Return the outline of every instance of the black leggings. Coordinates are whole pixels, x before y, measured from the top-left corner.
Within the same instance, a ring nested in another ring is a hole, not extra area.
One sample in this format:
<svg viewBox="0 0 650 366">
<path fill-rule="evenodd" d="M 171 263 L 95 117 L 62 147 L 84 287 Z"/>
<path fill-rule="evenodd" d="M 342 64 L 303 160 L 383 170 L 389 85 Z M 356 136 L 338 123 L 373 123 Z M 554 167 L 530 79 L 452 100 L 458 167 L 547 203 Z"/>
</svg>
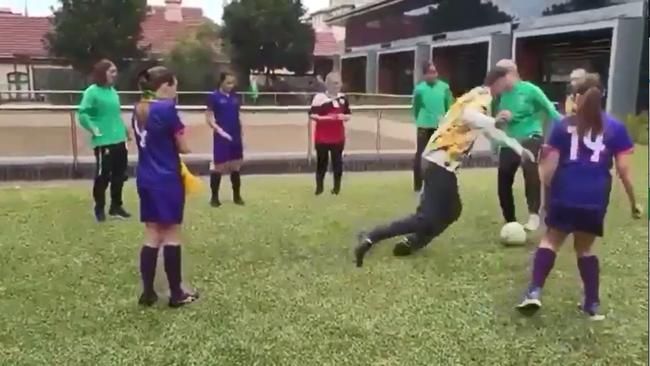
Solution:
<svg viewBox="0 0 650 366">
<path fill-rule="evenodd" d="M 425 148 L 432 135 L 435 133 L 436 129 L 434 128 L 417 128 L 417 134 L 416 151 L 414 159 L 413 170 L 413 184 L 414 190 L 419 192 L 422 188 L 423 179 L 421 169 L 422 155 Z"/>
<path fill-rule="evenodd" d="M 499 155 L 498 182 L 498 194 L 503 216 L 506 222 L 516 222 L 515 205 L 513 193 L 513 187 L 515 176 L 520 167 L 522 167 L 525 185 L 525 191 L 529 213 L 534 214 L 538 214 L 540 209 L 541 201 L 541 185 L 537 163 L 529 162 L 523 164 L 519 155 L 511 149 L 506 147 L 501 147 Z M 534 136 L 521 142 L 522 146 L 528 149 L 537 157 L 540 149 L 543 143 L 542 137 L 538 136 Z"/>
<path fill-rule="evenodd" d="M 343 170 L 342 154 L 344 149 L 344 143 L 334 144 L 330 144 L 316 143 L 315 146 L 317 158 L 316 183 L 318 188 L 322 188 L 327 170 L 330 156 L 331 156 L 332 169 L 334 180 L 334 189 L 336 190 L 340 189 L 341 181 Z"/>
<path fill-rule="evenodd" d="M 406 217 L 382 226 L 377 227 L 367 234 L 370 240 L 374 243 L 401 235 L 406 235 L 406 239 L 411 247 L 415 249 L 423 248 L 439 235 L 458 219 L 462 211 L 462 205 L 459 195 L 456 174 L 430 162 L 424 162 L 425 166 L 423 170 L 424 188 L 420 198 L 420 203 L 415 213 Z"/>
<path fill-rule="evenodd" d="M 128 154 L 126 143 L 112 144 L 114 145 L 99 146 L 94 149 L 94 153 L 96 161 L 96 168 L 93 189 L 93 194 L 96 209 L 104 209 L 105 205 L 105 193 L 110 183 L 111 203 L 111 207 L 121 207 L 123 203 L 122 198 L 123 185 L 127 178 Z"/>
</svg>

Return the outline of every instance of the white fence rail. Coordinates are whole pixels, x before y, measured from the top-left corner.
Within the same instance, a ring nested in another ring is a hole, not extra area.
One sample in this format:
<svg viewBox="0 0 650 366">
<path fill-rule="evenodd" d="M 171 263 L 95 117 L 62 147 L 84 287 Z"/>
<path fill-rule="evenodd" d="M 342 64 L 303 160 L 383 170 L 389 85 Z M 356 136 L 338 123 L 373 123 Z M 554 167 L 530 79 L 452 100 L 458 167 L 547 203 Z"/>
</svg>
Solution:
<svg viewBox="0 0 650 366">
<path fill-rule="evenodd" d="M 78 105 L 38 105 L 6 104 L 0 106 L 0 115 L 11 120 L 20 120 L 21 113 L 33 113 L 39 115 L 50 113 L 55 114 L 67 114 L 69 119 L 69 134 L 71 155 L 59 156 L 36 156 L 4 157 L 0 158 L 0 163 L 20 161 L 71 161 L 75 170 L 79 163 L 87 161 L 90 157 L 79 153 L 79 129 L 77 121 Z M 406 112 L 411 110 L 410 105 L 351 105 L 352 114 L 362 113 L 366 130 L 375 133 L 374 150 L 358 150 L 354 153 L 361 154 L 375 153 L 378 157 L 387 151 L 382 148 L 382 120 L 385 120 L 385 112 L 398 111 Z M 241 111 L 245 113 L 272 113 L 277 114 L 292 113 L 295 121 L 295 113 L 304 113 L 304 122 L 307 128 L 305 136 L 307 149 L 302 156 L 309 161 L 313 161 L 313 126 L 307 114 L 310 106 L 296 105 L 289 106 L 242 106 Z M 296 151 L 286 152 L 247 154 L 249 156 L 254 155 L 277 158 L 282 158 L 283 156 L 297 158 Z M 181 112 L 203 112 L 207 110 L 204 106 L 177 105 L 177 109 Z M 390 121 L 394 128 L 398 126 L 401 130 L 413 128 L 407 123 Z M 189 159 L 203 159 L 208 155 L 204 154 L 190 154 Z M 132 111 L 134 107 L 130 105 L 124 105 L 120 108 L 125 112 Z M 391 153 L 399 152 L 404 153 L 406 149 L 389 149 Z M 20 124 L 14 123 L 12 129 L 20 128 Z M 24 134 L 34 134 L 26 127 Z M 0 134 L 4 126 L 0 124 Z M 355 124 L 354 119 L 348 123 Z M 374 131 L 368 130 L 373 128 L 374 122 Z M 275 136 L 268 136 L 272 139 Z M 301 126 L 303 122 L 298 122 Z"/>
</svg>

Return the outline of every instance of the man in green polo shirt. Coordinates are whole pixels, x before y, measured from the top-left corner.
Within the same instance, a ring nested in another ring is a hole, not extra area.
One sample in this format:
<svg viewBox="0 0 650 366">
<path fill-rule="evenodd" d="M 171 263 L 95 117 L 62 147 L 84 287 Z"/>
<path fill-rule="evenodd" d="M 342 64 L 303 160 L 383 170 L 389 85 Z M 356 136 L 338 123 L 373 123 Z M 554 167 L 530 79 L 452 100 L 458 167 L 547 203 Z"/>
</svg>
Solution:
<svg viewBox="0 0 650 366">
<path fill-rule="evenodd" d="M 495 119 L 505 124 L 504 129 L 509 136 L 518 140 L 527 149 L 537 156 L 543 143 L 543 124 L 562 118 L 555 107 L 540 88 L 529 82 L 520 79 L 516 64 L 511 60 L 506 59 L 498 62 L 496 66 L 509 69 L 509 77 L 514 79 L 513 89 L 498 96 L 493 111 L 497 114 Z M 524 177 L 526 198 L 530 215 L 528 221 L 524 226 L 529 231 L 536 231 L 540 224 L 539 212 L 541 204 L 541 186 L 537 163 L 533 162 L 522 163 L 520 156 L 509 148 L 501 146 L 499 150 L 498 193 L 503 216 L 506 222 L 516 222 L 513 188 L 514 178 L 518 169 L 522 167 Z"/>
<path fill-rule="evenodd" d="M 437 128 L 440 120 L 447 112 L 453 102 L 453 98 L 448 84 L 438 79 L 438 73 L 435 64 L 431 62 L 426 62 L 423 67 L 424 80 L 415 87 L 413 95 L 413 103 L 412 107 L 416 123 L 417 131 L 417 145 L 413 169 L 414 189 L 417 193 L 421 190 L 422 186 L 421 164 L 422 154 L 427 143 Z"/>
</svg>

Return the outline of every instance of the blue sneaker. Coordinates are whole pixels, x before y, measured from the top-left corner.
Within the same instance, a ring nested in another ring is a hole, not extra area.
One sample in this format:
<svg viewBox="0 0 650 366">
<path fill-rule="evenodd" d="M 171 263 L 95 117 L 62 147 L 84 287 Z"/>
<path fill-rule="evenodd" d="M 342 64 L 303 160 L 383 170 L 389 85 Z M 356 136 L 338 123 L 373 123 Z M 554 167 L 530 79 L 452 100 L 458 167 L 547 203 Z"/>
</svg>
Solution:
<svg viewBox="0 0 650 366">
<path fill-rule="evenodd" d="M 516 308 L 519 312 L 525 315 L 534 315 L 542 306 L 541 297 L 542 289 L 540 288 L 530 286 L 526 292 L 523 298 Z"/>
<path fill-rule="evenodd" d="M 578 309 L 582 312 L 587 316 L 589 320 L 594 321 L 601 321 L 605 319 L 605 315 L 599 314 L 599 303 L 597 302 L 592 302 L 594 303 L 586 304 L 578 304 Z"/>
</svg>

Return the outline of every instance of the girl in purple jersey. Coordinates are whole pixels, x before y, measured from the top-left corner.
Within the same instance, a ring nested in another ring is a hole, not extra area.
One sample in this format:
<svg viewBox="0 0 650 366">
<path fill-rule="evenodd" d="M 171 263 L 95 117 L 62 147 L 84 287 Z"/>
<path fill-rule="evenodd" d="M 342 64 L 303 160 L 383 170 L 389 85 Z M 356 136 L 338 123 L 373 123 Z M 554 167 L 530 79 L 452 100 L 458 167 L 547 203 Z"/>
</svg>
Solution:
<svg viewBox="0 0 650 366">
<path fill-rule="evenodd" d="M 573 234 L 578 268 L 584 285 L 584 298 L 579 308 L 593 320 L 605 319 L 598 313 L 599 301 L 599 261 L 592 248 L 596 238 L 603 236 L 603 224 L 608 204 L 612 181 L 610 171 L 614 162 L 619 177 L 625 189 L 634 219 L 641 217 L 641 209 L 636 200 L 631 177 L 630 156 L 634 146 L 624 125 L 602 111 L 601 103 L 603 90 L 598 75 L 590 74 L 576 89 L 576 114 L 565 118 L 552 129 L 540 168 L 545 193 L 547 213 L 546 220 L 547 229 L 534 256 L 531 281 L 522 301 L 517 305 L 517 309 L 529 316 L 541 308 L 541 293 L 546 279 L 554 265 L 557 252 L 568 235 Z"/>
<path fill-rule="evenodd" d="M 243 149 L 242 128 L 240 116 L 240 98 L 234 91 L 236 84 L 236 77 L 232 74 L 224 71 L 219 78 L 219 88 L 208 97 L 206 115 L 206 122 L 213 131 L 213 160 L 211 166 L 210 184 L 211 190 L 211 206 L 216 207 L 221 206 L 219 192 L 222 174 L 229 172 L 233 193 L 233 202 L 238 205 L 245 205 L 241 195 L 241 180 L 240 171 L 243 160 Z"/>
<path fill-rule="evenodd" d="M 198 294 L 183 290 L 182 283 L 180 234 L 185 202 L 185 192 L 181 171 L 181 161 L 179 155 L 189 153 L 184 133 L 184 126 L 178 115 L 175 104 L 177 81 L 173 73 L 163 67 L 154 67 L 139 75 L 140 88 L 149 95 L 136 105 L 132 121 L 132 126 L 135 133 L 139 155 L 136 175 L 140 207 L 141 220 L 145 225 L 146 244 L 142 247 L 140 255 L 140 268 L 143 286 L 143 292 L 139 300 L 140 305 L 151 306 L 156 302 L 158 297 L 154 289 L 154 281 L 159 247 L 163 247 L 164 268 L 167 275 L 171 295 L 169 301 L 169 307 L 180 307 L 198 299 Z"/>
</svg>

